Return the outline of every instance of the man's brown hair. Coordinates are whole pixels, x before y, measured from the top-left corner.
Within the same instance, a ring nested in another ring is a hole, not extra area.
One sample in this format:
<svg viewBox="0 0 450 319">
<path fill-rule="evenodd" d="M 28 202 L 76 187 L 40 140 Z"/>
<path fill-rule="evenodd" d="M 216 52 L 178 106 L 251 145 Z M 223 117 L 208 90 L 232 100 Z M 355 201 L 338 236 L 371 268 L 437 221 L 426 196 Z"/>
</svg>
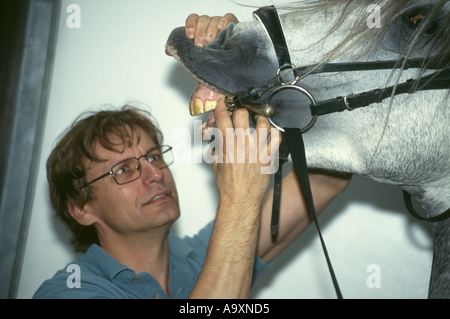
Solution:
<svg viewBox="0 0 450 319">
<path fill-rule="evenodd" d="M 97 145 L 111 151 L 122 153 L 126 148 L 131 146 L 136 136 L 139 142 L 141 130 L 149 135 L 159 147 L 162 143 L 164 137 L 156 121 L 149 112 L 125 104 L 120 110 L 114 109 L 82 113 L 59 138 L 57 143 L 47 161 L 47 178 L 49 185 L 51 202 L 56 214 L 69 228 L 73 234 L 72 243 L 76 252 L 84 252 L 94 243 L 99 244 L 98 236 L 94 226 L 82 226 L 69 214 L 69 204 L 81 208 L 93 199 L 93 188 L 89 185 L 80 189 L 81 186 L 87 183 L 86 177 L 86 163 L 101 163 L 104 159 L 99 158 L 95 151 Z M 122 143 L 113 143 L 118 138 Z"/>
</svg>

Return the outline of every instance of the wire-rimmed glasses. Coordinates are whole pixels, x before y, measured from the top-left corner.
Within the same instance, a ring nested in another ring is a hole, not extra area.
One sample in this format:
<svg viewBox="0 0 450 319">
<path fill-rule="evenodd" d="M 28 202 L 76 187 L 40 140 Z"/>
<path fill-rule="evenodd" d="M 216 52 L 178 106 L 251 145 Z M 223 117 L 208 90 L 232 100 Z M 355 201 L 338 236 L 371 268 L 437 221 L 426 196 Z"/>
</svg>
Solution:
<svg viewBox="0 0 450 319">
<path fill-rule="evenodd" d="M 141 174 L 141 170 L 140 159 L 144 157 L 154 166 L 159 169 L 163 169 L 173 164 L 174 160 L 173 156 L 172 147 L 167 145 L 166 145 L 149 150 L 146 154 L 141 156 L 138 158 L 130 158 L 122 161 L 112 166 L 111 170 L 105 174 L 79 187 L 81 189 L 111 174 L 117 184 L 121 185 L 129 183 L 139 178 Z"/>
</svg>

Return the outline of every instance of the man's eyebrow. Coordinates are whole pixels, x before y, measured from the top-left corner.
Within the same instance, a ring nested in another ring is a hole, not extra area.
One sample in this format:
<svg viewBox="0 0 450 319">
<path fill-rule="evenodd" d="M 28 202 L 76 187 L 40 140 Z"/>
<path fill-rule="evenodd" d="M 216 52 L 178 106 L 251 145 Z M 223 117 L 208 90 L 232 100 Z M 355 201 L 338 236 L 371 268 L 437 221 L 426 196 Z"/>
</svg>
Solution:
<svg viewBox="0 0 450 319">
<path fill-rule="evenodd" d="M 131 159 L 135 159 L 138 157 L 133 157 L 133 156 L 131 157 L 123 158 L 123 159 L 116 161 L 113 162 L 112 159 L 108 160 L 105 160 L 105 164 L 106 163 L 109 165 L 110 169 L 116 165 L 119 164 L 124 161 Z M 145 155 L 149 152 L 155 150 L 161 149 L 161 146 L 151 146 L 153 147 L 149 147 L 147 151 L 143 154 L 139 155 L 141 156 Z"/>
<path fill-rule="evenodd" d="M 156 146 L 151 148 L 145 153 L 151 152 L 149 151 L 159 150 L 160 151 L 161 150 L 161 146 Z"/>
</svg>

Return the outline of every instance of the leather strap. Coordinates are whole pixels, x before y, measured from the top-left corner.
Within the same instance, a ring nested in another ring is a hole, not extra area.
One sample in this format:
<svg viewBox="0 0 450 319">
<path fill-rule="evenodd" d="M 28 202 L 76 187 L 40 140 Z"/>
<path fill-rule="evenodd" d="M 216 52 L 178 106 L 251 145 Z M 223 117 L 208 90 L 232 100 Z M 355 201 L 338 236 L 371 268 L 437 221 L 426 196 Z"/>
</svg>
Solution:
<svg viewBox="0 0 450 319">
<path fill-rule="evenodd" d="M 352 94 L 345 97 L 338 97 L 333 99 L 317 102 L 316 105 L 311 105 L 311 115 L 321 115 L 348 110 L 352 110 L 356 108 L 368 106 L 373 103 L 378 103 L 387 98 L 391 97 L 395 88 L 395 95 L 407 93 L 413 93 L 419 90 L 425 90 L 448 89 L 450 86 L 450 70 L 444 70 L 444 71 L 433 73 L 423 77 L 419 80 L 409 80 L 396 86 L 397 87 L 392 86 L 387 88 L 369 91 L 359 94 Z"/>
<path fill-rule="evenodd" d="M 254 12 L 254 16 L 259 20 L 271 39 L 278 61 L 280 72 L 292 68 L 292 66 L 288 48 L 281 25 L 278 14 L 274 6 L 269 6 L 267 7 L 263 7 L 259 9 Z"/>
<path fill-rule="evenodd" d="M 284 128 L 285 132 L 280 132 L 282 135 L 282 141 L 279 151 L 279 168 L 275 174 L 275 179 L 273 205 L 271 225 L 271 231 L 272 235 L 276 235 L 278 230 L 281 195 L 282 166 L 287 159 L 290 151 L 291 153 L 298 178 L 305 196 L 309 212 L 310 212 L 319 234 L 320 239 L 322 246 L 337 295 L 339 299 L 343 298 L 323 239 L 318 222 L 313 201 L 310 187 L 306 161 L 304 145 L 300 129 L 296 128 Z M 253 13 L 264 27 L 272 41 L 277 57 L 279 65 L 279 73 L 292 68 L 289 52 L 278 15 L 274 6 L 261 8 Z M 257 93 L 257 88 L 252 88 L 248 91 L 253 95 L 252 100 Z M 234 99 L 235 103 L 239 106 L 247 97 L 242 100 L 238 98 Z M 295 69 L 294 76 L 297 76 Z"/>
<path fill-rule="evenodd" d="M 279 148 L 279 166 L 277 171 L 274 177 L 274 190 L 272 211 L 271 224 L 271 233 L 274 237 L 277 233 L 279 224 L 279 217 L 281 198 L 282 174 L 282 167 L 287 160 L 289 154 L 289 150 L 285 136 L 284 132 L 280 132 L 282 140 L 281 144 Z"/>
<path fill-rule="evenodd" d="M 437 222 L 442 221 L 450 217 L 450 208 L 444 212 L 439 215 L 432 217 L 428 217 L 430 218 L 420 216 L 414 209 L 412 203 L 411 199 L 411 195 L 405 191 L 403 191 L 403 197 L 405 205 L 409 213 L 416 218 L 423 221 L 432 222 Z"/>
<path fill-rule="evenodd" d="M 321 243 L 335 290 L 338 298 L 343 299 L 328 253 L 326 247 L 324 240 L 321 233 L 314 204 L 311 190 L 306 162 L 305 149 L 301 132 L 299 128 L 284 128 L 286 138 L 291 154 L 300 184 L 305 197 L 308 208 L 318 232 Z"/>
</svg>

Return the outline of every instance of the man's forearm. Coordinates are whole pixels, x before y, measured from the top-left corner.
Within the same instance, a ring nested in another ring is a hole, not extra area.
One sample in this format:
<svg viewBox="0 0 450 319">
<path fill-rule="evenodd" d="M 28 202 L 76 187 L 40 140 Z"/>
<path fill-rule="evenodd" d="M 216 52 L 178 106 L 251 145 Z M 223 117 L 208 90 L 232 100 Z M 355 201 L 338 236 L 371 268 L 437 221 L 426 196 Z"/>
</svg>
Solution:
<svg viewBox="0 0 450 319">
<path fill-rule="evenodd" d="M 261 150 L 272 150 L 272 146 L 278 146 L 280 141 L 278 135 L 272 135 L 268 141 L 267 133 L 270 129 L 270 124 L 267 119 L 260 116 L 257 120 L 255 131 L 248 135 L 236 134 L 235 130 L 249 130 L 249 113 L 244 109 L 236 110 L 233 114 L 233 121 L 228 113 L 224 101 L 220 100 L 214 112 L 217 128 L 221 133 L 223 150 L 216 150 L 219 160 L 212 163 L 219 192 L 219 202 L 216 220 L 202 271 L 191 295 L 192 298 L 248 298 L 251 287 L 261 213 L 262 202 L 270 180 L 270 175 L 261 173 L 261 168 L 268 166 L 260 161 L 254 162 L 250 161 L 250 153 L 255 151 L 257 160 Z M 276 153 L 276 149 L 269 154 L 274 157 Z M 242 161 L 238 155 L 242 156 L 246 160 Z"/>
<path fill-rule="evenodd" d="M 232 201 L 220 200 L 217 215 L 207 254 L 203 268 L 196 285 L 191 293 L 190 298 L 248 298 L 250 293 L 257 242 L 260 216 L 260 206 L 256 206 L 251 207 L 250 203 L 233 203 Z"/>
<path fill-rule="evenodd" d="M 270 227 L 272 211 L 273 195 L 273 189 L 268 192 L 263 201 L 259 237 L 258 255 L 264 262 L 268 262 L 274 258 L 280 253 L 300 235 L 308 226 L 312 222 L 312 218 L 306 205 L 302 190 L 294 169 L 283 179 L 282 186 L 280 217 L 280 221 L 277 236 L 272 236 L 270 232 Z M 351 177 L 349 174 L 336 175 L 332 176 L 318 171 L 310 172 L 309 177 L 311 184 L 311 189 L 314 201 L 315 209 L 317 214 L 321 213 L 332 200 L 347 187 Z"/>
</svg>

